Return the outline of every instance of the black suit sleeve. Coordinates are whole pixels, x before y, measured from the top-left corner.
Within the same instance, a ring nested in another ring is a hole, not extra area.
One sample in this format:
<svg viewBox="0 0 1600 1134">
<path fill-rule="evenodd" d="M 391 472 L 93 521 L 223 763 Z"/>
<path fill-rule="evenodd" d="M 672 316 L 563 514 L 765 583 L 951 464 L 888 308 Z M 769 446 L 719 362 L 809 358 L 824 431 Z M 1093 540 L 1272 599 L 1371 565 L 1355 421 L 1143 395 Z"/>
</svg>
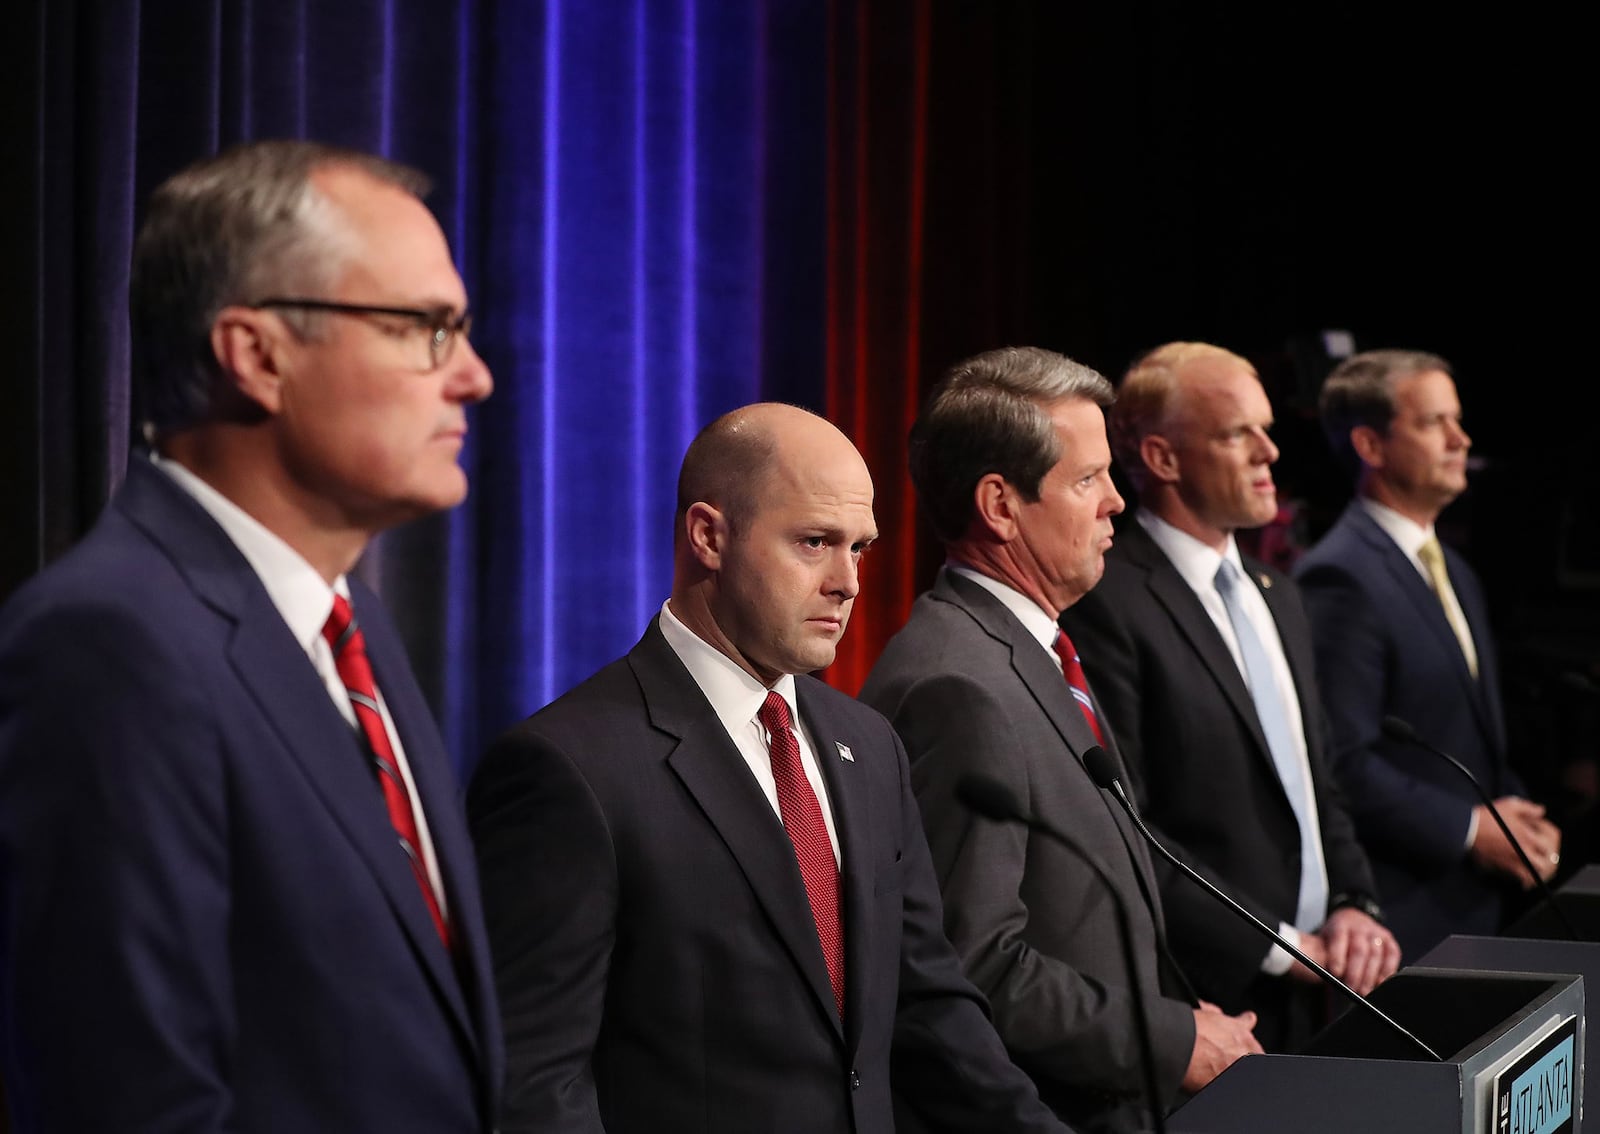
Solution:
<svg viewBox="0 0 1600 1134">
<path fill-rule="evenodd" d="M 477 848 L 484 907 L 505 1034 L 507 1078 L 501 1128 L 506 1134 L 594 1134 L 602 1129 L 591 1060 L 602 1020 L 610 960 L 615 938 L 618 894 L 616 859 L 605 819 L 587 782 L 561 751 L 529 730 L 519 728 L 501 739 L 486 755 L 467 794 L 469 819 Z"/>
</svg>

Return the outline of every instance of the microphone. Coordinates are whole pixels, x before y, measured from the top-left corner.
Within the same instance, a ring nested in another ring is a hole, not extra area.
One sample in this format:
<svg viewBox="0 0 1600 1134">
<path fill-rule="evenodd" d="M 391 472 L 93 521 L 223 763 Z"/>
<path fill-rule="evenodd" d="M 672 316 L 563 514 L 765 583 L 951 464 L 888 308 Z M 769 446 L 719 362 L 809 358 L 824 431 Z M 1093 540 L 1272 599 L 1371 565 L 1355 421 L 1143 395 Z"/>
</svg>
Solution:
<svg viewBox="0 0 1600 1134">
<path fill-rule="evenodd" d="M 1117 800 L 1145 840 L 1168 862 L 1320 977 L 1349 1000 L 1399 1034 L 1435 1062 L 1443 1062 L 1442 1058 L 1430 1047 L 1368 999 L 1356 992 L 1306 955 L 1228 895 L 1175 856 L 1151 834 L 1129 798 L 1120 780 L 1115 760 L 1103 747 L 1093 746 L 1084 753 L 1083 762 L 1094 782 Z"/>
<path fill-rule="evenodd" d="M 1505 821 L 1490 794 L 1468 768 L 1457 759 L 1423 739 L 1408 721 L 1392 715 L 1386 715 L 1381 721 L 1381 731 L 1387 739 L 1417 747 L 1438 757 L 1451 765 L 1469 782 L 1486 807 L 1533 880 L 1542 897 L 1573 941 L 1580 942 L 1584 939 L 1577 931 L 1541 875 L 1534 867 L 1527 853 Z"/>
<path fill-rule="evenodd" d="M 1122 894 L 1098 859 L 1075 839 L 1052 824 L 1028 813 L 1008 787 L 990 776 L 972 772 L 962 777 L 956 785 L 955 794 L 973 812 L 995 821 L 1017 823 L 1043 834 L 1065 848 L 1086 865 L 1094 876 L 1099 879 L 1111 895 L 1124 967 L 1135 1003 L 1135 1029 L 1140 1051 L 1144 1087 L 1156 1134 L 1165 1134 L 1164 1108 L 1159 1084 L 1154 1073 L 1156 1066 L 1146 1001 L 1134 953 L 1132 929 L 1125 901 Z"/>
</svg>

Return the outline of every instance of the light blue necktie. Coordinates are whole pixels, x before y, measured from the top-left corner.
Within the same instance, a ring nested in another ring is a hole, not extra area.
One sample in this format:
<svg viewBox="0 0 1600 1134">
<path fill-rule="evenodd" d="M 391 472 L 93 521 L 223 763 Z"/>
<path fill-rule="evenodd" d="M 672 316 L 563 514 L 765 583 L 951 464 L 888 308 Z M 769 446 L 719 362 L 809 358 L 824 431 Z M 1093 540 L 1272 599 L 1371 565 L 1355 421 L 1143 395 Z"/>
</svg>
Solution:
<svg viewBox="0 0 1600 1134">
<path fill-rule="evenodd" d="M 1282 700 L 1275 682 L 1270 660 L 1238 597 L 1238 571 L 1230 560 L 1224 559 L 1213 580 L 1222 598 L 1244 662 L 1245 677 L 1275 765 L 1299 825 L 1302 872 L 1294 927 L 1310 932 L 1323 923 L 1327 898 L 1327 881 L 1313 837 L 1305 768 L 1298 757 Z"/>
</svg>

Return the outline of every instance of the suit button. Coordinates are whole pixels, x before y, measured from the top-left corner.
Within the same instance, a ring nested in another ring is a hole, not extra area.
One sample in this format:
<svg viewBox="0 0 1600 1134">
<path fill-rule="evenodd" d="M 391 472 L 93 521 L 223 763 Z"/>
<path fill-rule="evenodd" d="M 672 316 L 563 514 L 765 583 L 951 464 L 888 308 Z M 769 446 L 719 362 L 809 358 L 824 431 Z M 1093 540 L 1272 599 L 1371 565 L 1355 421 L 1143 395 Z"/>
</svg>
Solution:
<svg viewBox="0 0 1600 1134">
<path fill-rule="evenodd" d="M 861 1084 L 859 1073 L 856 1070 L 852 1070 L 850 1074 L 850 1085 L 852 1090 L 858 1090 Z"/>
</svg>

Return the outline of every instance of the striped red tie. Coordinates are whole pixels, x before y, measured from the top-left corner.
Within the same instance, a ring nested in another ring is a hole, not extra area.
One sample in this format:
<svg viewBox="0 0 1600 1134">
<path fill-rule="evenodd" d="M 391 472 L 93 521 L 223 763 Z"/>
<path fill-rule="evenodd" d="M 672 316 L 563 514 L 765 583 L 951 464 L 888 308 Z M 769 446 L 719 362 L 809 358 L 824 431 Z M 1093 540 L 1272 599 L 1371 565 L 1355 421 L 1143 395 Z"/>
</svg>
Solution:
<svg viewBox="0 0 1600 1134">
<path fill-rule="evenodd" d="M 1104 736 L 1089 694 L 1087 680 L 1076 650 L 1067 634 L 1059 630 L 1055 642 L 1055 650 L 1061 661 L 1065 680 L 1073 697 L 1082 712 L 1098 743 L 1104 745 Z"/>
<path fill-rule="evenodd" d="M 420 839 L 409 792 L 402 777 L 379 710 L 375 684 L 365 647 L 364 637 L 354 619 L 348 599 L 336 594 L 332 611 L 322 633 L 331 648 L 340 679 L 344 683 L 370 755 L 392 825 L 412 869 L 433 922 L 447 949 L 451 946 L 450 931 L 423 863 Z"/>
<path fill-rule="evenodd" d="M 840 875 L 818 800 L 805 774 L 786 701 L 779 693 L 771 690 L 757 716 L 771 736 L 769 750 L 783 824 L 793 844 L 810 903 L 838 1011 L 843 1017 L 844 999 L 844 962 L 840 904 Z"/>
</svg>

